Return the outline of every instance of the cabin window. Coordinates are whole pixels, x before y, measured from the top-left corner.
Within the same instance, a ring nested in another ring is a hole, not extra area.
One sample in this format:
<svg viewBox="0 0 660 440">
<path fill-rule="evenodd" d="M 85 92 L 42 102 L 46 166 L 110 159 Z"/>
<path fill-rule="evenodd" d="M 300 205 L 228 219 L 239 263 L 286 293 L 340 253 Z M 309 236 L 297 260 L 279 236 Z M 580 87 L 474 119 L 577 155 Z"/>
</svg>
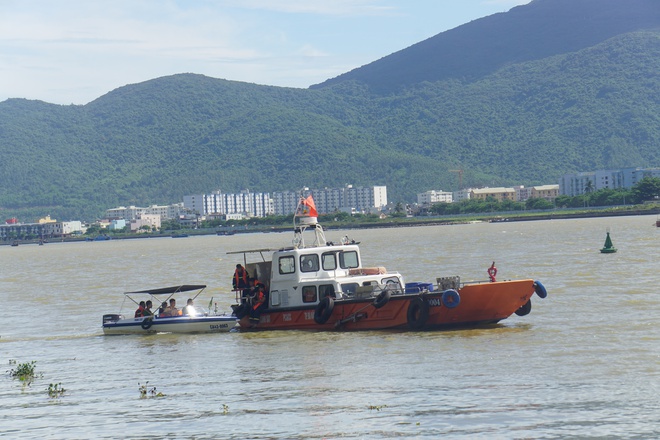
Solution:
<svg viewBox="0 0 660 440">
<path fill-rule="evenodd" d="M 356 251 L 346 251 L 339 254 L 340 267 L 344 269 L 356 268 L 360 267 L 359 266 L 358 256 Z"/>
<path fill-rule="evenodd" d="M 295 272 L 295 260 L 293 256 L 287 256 L 283 257 L 280 257 L 278 267 L 279 265 L 279 274 L 290 274 Z"/>
<path fill-rule="evenodd" d="M 333 298 L 336 298 L 336 294 L 335 292 L 334 285 L 330 284 L 328 285 L 319 285 L 319 295 L 321 299 L 327 297 L 325 296 L 329 296 Z"/>
<path fill-rule="evenodd" d="M 303 286 L 302 291 L 302 298 L 304 303 L 312 303 L 317 302 L 317 295 L 316 286 Z"/>
<path fill-rule="evenodd" d="M 319 259 L 318 255 L 314 254 L 308 255 L 302 255 L 300 258 L 300 266 L 302 272 L 315 272 L 319 270 Z"/>
<path fill-rule="evenodd" d="M 354 296 L 356 292 L 358 287 L 358 283 L 344 283 L 346 284 L 341 284 L 342 292 L 344 294 L 350 296 Z"/>
<path fill-rule="evenodd" d="M 326 253 L 322 254 L 322 264 L 323 270 L 329 271 L 334 270 L 337 268 L 337 264 L 334 251 L 330 253 Z"/>
</svg>

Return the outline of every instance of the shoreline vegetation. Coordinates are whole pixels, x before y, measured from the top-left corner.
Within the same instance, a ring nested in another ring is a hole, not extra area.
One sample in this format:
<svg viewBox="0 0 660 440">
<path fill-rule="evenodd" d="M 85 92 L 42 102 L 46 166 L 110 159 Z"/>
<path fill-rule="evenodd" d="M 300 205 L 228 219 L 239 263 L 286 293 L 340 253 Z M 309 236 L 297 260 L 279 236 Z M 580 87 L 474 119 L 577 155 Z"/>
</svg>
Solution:
<svg viewBox="0 0 660 440">
<path fill-rule="evenodd" d="M 333 221 L 330 216 L 321 216 L 320 222 L 326 230 L 345 230 L 450 225 L 477 223 L 490 223 L 588 218 L 597 217 L 609 217 L 647 215 L 660 215 L 660 202 L 641 205 L 631 205 L 612 207 L 573 209 L 555 209 L 548 211 L 499 212 L 455 215 L 431 215 L 411 217 L 406 216 L 390 217 L 384 219 L 353 221 Z M 168 229 L 156 232 L 130 233 L 107 233 L 48 239 L 49 242 L 99 241 L 97 237 L 102 236 L 109 240 L 122 239 L 166 238 L 196 236 L 201 235 L 229 235 L 249 233 L 287 232 L 292 230 L 292 224 L 283 225 L 253 224 L 247 223 L 233 226 L 207 227 L 173 230 Z M 19 240 L 19 244 L 41 244 L 39 239 Z M 8 240 L 0 243 L 0 245 L 11 245 L 12 241 Z"/>
</svg>

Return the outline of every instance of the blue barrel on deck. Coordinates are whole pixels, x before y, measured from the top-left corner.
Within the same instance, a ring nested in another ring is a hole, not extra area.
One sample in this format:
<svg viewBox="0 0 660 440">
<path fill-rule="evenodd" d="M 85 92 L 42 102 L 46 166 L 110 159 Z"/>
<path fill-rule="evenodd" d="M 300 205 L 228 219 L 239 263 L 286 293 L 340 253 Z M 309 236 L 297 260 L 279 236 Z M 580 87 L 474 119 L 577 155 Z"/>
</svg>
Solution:
<svg viewBox="0 0 660 440">
<path fill-rule="evenodd" d="M 405 293 L 410 294 L 419 293 L 427 291 L 433 291 L 433 283 L 419 282 L 411 282 L 405 284 Z"/>
</svg>

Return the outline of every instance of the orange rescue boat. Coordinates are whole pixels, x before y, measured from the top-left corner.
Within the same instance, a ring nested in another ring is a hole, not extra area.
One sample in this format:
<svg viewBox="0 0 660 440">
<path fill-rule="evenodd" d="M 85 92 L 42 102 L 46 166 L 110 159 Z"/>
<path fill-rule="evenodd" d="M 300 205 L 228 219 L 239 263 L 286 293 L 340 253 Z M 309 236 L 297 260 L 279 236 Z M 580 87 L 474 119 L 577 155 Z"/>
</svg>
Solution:
<svg viewBox="0 0 660 440">
<path fill-rule="evenodd" d="M 239 321 L 241 330 L 357 330 L 402 329 L 420 330 L 478 326 L 496 323 L 515 314 L 523 316 L 531 312 L 531 298 L 534 293 L 544 299 L 548 294 L 543 284 L 532 279 L 496 281 L 495 262 L 488 269 L 489 281 L 473 282 L 462 282 L 458 276 L 436 278 L 436 283 L 405 283 L 402 274 L 387 271 L 384 267 L 363 267 L 359 247 L 345 239 L 338 243 L 326 242 L 311 195 L 301 199 L 294 221 L 294 235 L 293 246 L 276 250 L 262 249 L 233 252 L 228 254 L 243 254 L 246 268 L 255 285 L 236 289 L 236 304 L 231 307 Z M 247 254 L 260 254 L 262 261 L 247 263 Z M 309 247 L 305 243 L 305 233 L 313 233 L 314 241 Z"/>
</svg>

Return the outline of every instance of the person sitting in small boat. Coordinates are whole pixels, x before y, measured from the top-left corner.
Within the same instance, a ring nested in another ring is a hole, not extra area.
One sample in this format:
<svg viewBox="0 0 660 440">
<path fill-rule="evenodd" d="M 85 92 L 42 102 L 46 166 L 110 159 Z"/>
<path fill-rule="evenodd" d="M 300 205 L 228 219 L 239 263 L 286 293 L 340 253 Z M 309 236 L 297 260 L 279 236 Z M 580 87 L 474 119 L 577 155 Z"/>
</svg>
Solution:
<svg viewBox="0 0 660 440">
<path fill-rule="evenodd" d="M 158 315 L 160 316 L 164 316 L 165 311 L 167 308 L 167 302 L 163 301 L 160 307 L 159 306 Z"/>
<path fill-rule="evenodd" d="M 154 314 L 152 310 L 152 301 L 147 299 L 145 307 L 143 314 L 144 317 L 153 316 Z"/>
<path fill-rule="evenodd" d="M 135 318 L 142 317 L 144 316 L 145 304 L 145 302 L 140 300 L 138 309 L 135 312 L 134 316 Z"/>
<path fill-rule="evenodd" d="M 193 303 L 193 299 L 189 298 L 186 305 L 182 310 L 182 315 L 193 316 L 197 315 L 197 313 L 195 309 Z"/>
<path fill-rule="evenodd" d="M 169 306 L 166 308 L 161 316 L 177 316 L 179 315 L 179 311 L 177 307 L 176 306 L 176 300 L 172 297 L 169 301 Z"/>
</svg>

